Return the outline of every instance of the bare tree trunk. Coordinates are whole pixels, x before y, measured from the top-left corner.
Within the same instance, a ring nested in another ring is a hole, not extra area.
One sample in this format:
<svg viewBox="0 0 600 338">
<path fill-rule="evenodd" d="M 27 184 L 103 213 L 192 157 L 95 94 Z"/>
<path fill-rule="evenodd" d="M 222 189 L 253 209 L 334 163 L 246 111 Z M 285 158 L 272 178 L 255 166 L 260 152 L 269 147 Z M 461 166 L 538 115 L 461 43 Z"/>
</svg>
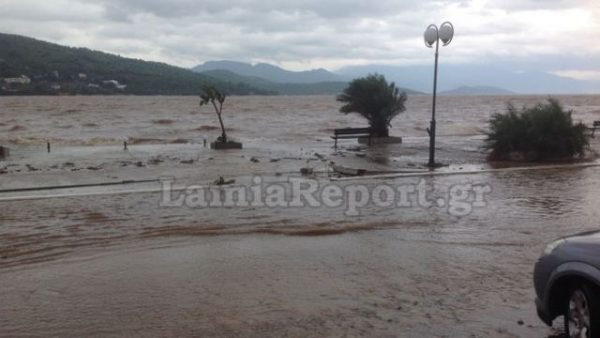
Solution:
<svg viewBox="0 0 600 338">
<path fill-rule="evenodd" d="M 222 131 L 222 141 L 223 143 L 227 143 L 226 129 L 225 128 L 221 114 L 222 112 L 222 103 L 218 108 L 215 102 L 213 102 L 213 105 L 217 113 L 219 121 Z"/>
<path fill-rule="evenodd" d="M 219 113 L 218 116 L 222 131 L 222 139 L 223 143 L 227 143 L 227 139 L 226 132 L 223 121 L 221 115 L 221 113 Z"/>
</svg>

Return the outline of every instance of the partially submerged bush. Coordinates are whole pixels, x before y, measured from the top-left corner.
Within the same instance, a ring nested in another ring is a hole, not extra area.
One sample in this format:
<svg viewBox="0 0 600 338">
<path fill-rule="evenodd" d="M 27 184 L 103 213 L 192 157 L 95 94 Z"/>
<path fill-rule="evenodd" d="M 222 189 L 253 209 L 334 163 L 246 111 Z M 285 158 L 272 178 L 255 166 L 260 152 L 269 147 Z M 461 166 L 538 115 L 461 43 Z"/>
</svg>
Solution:
<svg viewBox="0 0 600 338">
<path fill-rule="evenodd" d="M 385 137 L 389 136 L 389 131 L 392 119 L 405 110 L 404 104 L 407 98 L 406 94 L 396 87 L 394 83 L 388 83 L 383 75 L 376 74 L 352 80 L 343 93 L 337 97 L 338 101 L 344 103 L 340 110 L 343 113 L 358 113 L 367 119 L 376 136 Z"/>
<path fill-rule="evenodd" d="M 572 111 L 565 111 L 559 101 L 550 98 L 547 103 L 539 104 L 530 108 L 525 107 L 519 111 L 512 104 L 508 104 L 508 110 L 506 114 L 494 114 L 489 122 L 489 130 L 485 144 L 485 148 L 491 150 L 490 158 L 494 160 L 502 160 L 511 159 L 515 153 L 524 159 L 531 160 L 542 160 L 570 158 L 576 155 L 583 156 L 589 144 L 589 137 L 586 126 L 581 123 L 574 124 L 572 118 Z"/>
</svg>

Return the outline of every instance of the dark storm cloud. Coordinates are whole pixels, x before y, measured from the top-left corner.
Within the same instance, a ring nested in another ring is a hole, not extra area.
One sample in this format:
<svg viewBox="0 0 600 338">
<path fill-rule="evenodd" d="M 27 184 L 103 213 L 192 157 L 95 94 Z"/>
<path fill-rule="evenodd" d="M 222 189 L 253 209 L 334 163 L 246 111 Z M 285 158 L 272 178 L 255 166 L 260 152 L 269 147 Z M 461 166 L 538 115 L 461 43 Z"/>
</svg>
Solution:
<svg viewBox="0 0 600 338">
<path fill-rule="evenodd" d="M 424 47 L 421 35 L 428 24 L 452 20 L 456 26 L 457 38 L 449 48 L 443 50 L 445 61 L 455 63 L 491 61 L 517 63 L 520 59 L 536 65 L 535 60 L 558 60 L 562 58 L 589 60 L 600 55 L 600 48 L 595 33 L 600 28 L 594 17 L 600 14 L 600 6 L 593 0 L 387 0 L 374 1 L 354 0 L 257 1 L 252 0 L 208 1 L 185 0 L 35 0 L 3 0 L 3 13 L 0 22 L 0 31 L 27 35 L 68 45 L 83 46 L 124 55 L 188 66 L 214 59 L 231 59 L 247 61 L 264 61 L 297 68 L 327 67 L 334 68 L 348 64 L 381 63 L 397 64 L 430 62 L 431 50 Z M 579 68 L 576 62 L 565 63 L 539 62 L 550 70 L 562 70 L 566 67 Z"/>
</svg>

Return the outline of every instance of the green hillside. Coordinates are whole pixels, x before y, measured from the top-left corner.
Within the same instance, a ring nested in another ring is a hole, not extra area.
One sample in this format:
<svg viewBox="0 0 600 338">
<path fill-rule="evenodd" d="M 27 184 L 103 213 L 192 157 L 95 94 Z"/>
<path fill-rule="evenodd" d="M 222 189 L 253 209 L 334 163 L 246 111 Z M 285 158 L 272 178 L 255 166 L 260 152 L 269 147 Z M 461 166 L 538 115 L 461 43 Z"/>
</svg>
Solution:
<svg viewBox="0 0 600 338">
<path fill-rule="evenodd" d="M 67 94 L 119 94 L 142 95 L 197 95 L 202 84 L 211 83 L 230 94 L 244 95 L 253 94 L 269 94 L 268 91 L 258 89 L 244 83 L 230 83 L 196 73 L 190 70 L 172 66 L 162 63 L 126 58 L 84 48 L 71 48 L 16 35 L 0 34 L 0 95 Z"/>
</svg>

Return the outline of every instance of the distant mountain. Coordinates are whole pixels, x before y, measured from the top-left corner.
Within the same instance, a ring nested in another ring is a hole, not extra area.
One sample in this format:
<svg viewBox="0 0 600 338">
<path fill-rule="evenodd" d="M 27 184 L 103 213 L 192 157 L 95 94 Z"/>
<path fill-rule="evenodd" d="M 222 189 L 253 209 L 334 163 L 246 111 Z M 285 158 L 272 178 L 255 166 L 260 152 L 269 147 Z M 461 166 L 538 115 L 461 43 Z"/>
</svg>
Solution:
<svg viewBox="0 0 600 338">
<path fill-rule="evenodd" d="M 440 64 L 438 78 L 438 91 L 449 91 L 461 86 L 486 86 L 499 88 L 521 94 L 573 94 L 594 92 L 594 88 L 598 87 L 592 83 L 559 76 L 543 72 L 529 71 L 513 71 L 490 65 L 450 65 Z M 397 85 L 414 89 L 420 91 L 431 93 L 433 85 L 433 66 L 401 66 L 379 65 L 366 65 L 364 66 L 348 66 L 335 72 L 340 75 L 352 78 L 366 75 L 370 73 L 379 73 L 385 75 L 390 80 L 395 81 Z"/>
<path fill-rule="evenodd" d="M 342 92 L 347 85 L 347 82 L 328 82 L 306 83 L 280 83 L 271 81 L 257 77 L 243 76 L 227 70 L 211 70 L 200 73 L 214 79 L 231 84 L 244 85 L 262 90 L 262 91 L 277 95 L 336 95 Z"/>
<path fill-rule="evenodd" d="M 250 77 L 258 77 L 272 82 L 287 83 L 305 83 L 332 82 L 346 82 L 345 78 L 330 72 L 324 69 L 320 69 L 298 72 L 285 70 L 279 67 L 273 65 L 262 63 L 254 65 L 247 63 L 228 61 L 209 61 L 192 69 L 198 73 L 215 70 L 226 70 L 239 75 Z"/>
<path fill-rule="evenodd" d="M 282 83 L 270 81 L 259 77 L 243 76 L 227 70 L 211 70 L 200 73 L 206 76 L 225 82 L 233 84 L 245 85 L 278 95 L 335 95 L 339 94 L 347 87 L 348 82 L 343 81 L 307 83 Z M 408 94 L 424 94 L 409 89 L 399 88 Z"/>
<path fill-rule="evenodd" d="M 71 48 L 16 35 L 0 34 L 0 95 L 65 94 L 123 94 L 146 95 L 197 95 L 203 84 L 211 83 L 231 94 L 268 94 L 266 92 L 245 84 L 222 82 L 191 71 L 161 63 L 131 59 L 83 48 Z"/>
<path fill-rule="evenodd" d="M 374 73 L 380 73 L 401 88 L 409 94 L 431 93 L 433 84 L 433 66 L 401 66 L 379 65 L 349 66 L 332 73 L 323 69 L 298 72 L 290 71 L 268 64 L 252 64 L 228 61 L 210 61 L 191 70 L 160 63 L 122 57 L 84 48 L 66 47 L 21 36 L 0 33 L 0 95 L 79 94 L 179 95 L 196 95 L 204 84 L 211 83 L 232 95 L 313 95 L 317 94 L 332 95 L 340 93 L 351 79 Z M 442 63 L 439 68 L 438 89 L 439 94 L 454 95 L 554 94 L 576 94 L 600 92 L 600 82 L 577 80 L 537 71 L 516 71 L 499 67 L 493 64 L 463 65 L 449 65 Z"/>
<path fill-rule="evenodd" d="M 485 86 L 462 86 L 451 90 L 439 92 L 439 95 L 458 96 L 481 95 L 514 95 L 515 93 L 510 91 L 495 87 Z"/>
</svg>

